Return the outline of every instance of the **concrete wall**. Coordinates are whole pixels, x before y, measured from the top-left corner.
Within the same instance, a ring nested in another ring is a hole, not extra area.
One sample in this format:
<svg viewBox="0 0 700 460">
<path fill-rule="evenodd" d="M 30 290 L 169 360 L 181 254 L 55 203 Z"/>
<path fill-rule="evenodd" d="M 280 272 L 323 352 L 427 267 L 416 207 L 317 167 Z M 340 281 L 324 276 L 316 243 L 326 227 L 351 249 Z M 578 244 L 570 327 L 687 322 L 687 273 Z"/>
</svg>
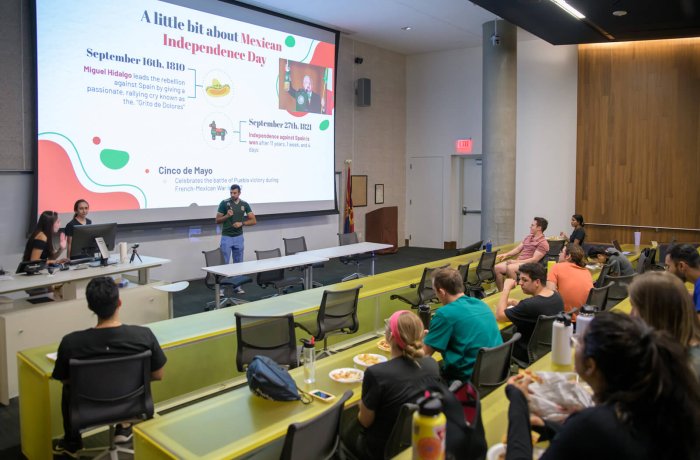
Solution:
<svg viewBox="0 0 700 460">
<path fill-rule="evenodd" d="M 577 52 L 575 46 L 553 46 L 539 39 L 518 41 L 516 180 L 515 238 L 522 238 L 527 232 L 533 216 L 544 216 L 550 221 L 550 234 L 568 229 L 569 217 L 574 213 L 576 149 Z M 459 241 L 459 187 L 454 184 L 458 176 L 451 169 L 460 164 L 450 160 L 456 138 L 472 137 L 474 142 L 473 154 L 482 154 L 481 129 L 482 50 L 478 47 L 408 56 L 407 61 L 407 157 L 431 155 L 444 155 L 445 181 L 441 184 L 422 183 L 420 187 L 439 187 L 442 193 L 443 219 L 441 229 L 444 241 Z"/>
</svg>

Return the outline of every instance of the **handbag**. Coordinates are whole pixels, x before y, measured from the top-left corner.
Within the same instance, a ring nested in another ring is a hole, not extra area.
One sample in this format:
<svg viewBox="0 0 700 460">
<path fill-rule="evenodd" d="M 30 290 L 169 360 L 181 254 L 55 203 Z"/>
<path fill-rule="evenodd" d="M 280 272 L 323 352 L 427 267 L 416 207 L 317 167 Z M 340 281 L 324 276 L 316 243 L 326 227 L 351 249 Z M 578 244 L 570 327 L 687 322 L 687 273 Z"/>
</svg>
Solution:
<svg viewBox="0 0 700 460">
<path fill-rule="evenodd" d="M 265 399 L 277 401 L 293 401 L 300 400 L 307 405 L 310 401 L 307 395 L 301 396 L 297 386 L 287 370 L 279 365 L 269 357 L 261 355 L 256 355 L 248 366 L 246 373 L 249 387 L 252 393 Z"/>
</svg>

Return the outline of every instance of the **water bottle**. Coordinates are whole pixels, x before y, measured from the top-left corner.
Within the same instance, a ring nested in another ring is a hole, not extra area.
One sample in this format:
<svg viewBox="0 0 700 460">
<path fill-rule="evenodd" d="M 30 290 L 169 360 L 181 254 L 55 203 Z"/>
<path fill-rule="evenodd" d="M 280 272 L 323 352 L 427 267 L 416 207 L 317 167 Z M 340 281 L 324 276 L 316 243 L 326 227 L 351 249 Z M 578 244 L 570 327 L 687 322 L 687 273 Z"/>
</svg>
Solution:
<svg viewBox="0 0 700 460">
<path fill-rule="evenodd" d="M 422 322 L 425 330 L 429 330 L 431 319 L 431 310 L 429 305 L 425 304 L 418 305 L 418 315 Z"/>
<path fill-rule="evenodd" d="M 559 313 L 553 323 L 552 338 L 552 363 L 556 365 L 565 366 L 571 364 L 571 338 L 573 330 L 570 316 L 563 313 Z"/>
<path fill-rule="evenodd" d="M 315 353 L 315 341 L 312 336 L 310 340 L 302 339 L 303 346 L 302 349 L 302 356 L 304 372 L 304 381 L 307 385 L 315 382 L 315 362 L 316 358 Z"/>
<path fill-rule="evenodd" d="M 488 240 L 485 246 L 485 251 L 490 253 L 491 251 L 492 253 L 492 241 L 490 240 Z"/>
<path fill-rule="evenodd" d="M 412 425 L 412 442 L 413 460 L 445 460 L 445 448 L 446 418 L 442 411 L 442 403 L 440 399 L 427 391 L 425 396 L 419 399 L 417 403 L 419 407 L 413 416 Z"/>
<path fill-rule="evenodd" d="M 588 305 L 583 305 L 576 319 L 576 334 L 580 340 L 582 339 L 585 333 L 588 326 L 593 319 L 595 314 L 595 307 Z"/>
</svg>

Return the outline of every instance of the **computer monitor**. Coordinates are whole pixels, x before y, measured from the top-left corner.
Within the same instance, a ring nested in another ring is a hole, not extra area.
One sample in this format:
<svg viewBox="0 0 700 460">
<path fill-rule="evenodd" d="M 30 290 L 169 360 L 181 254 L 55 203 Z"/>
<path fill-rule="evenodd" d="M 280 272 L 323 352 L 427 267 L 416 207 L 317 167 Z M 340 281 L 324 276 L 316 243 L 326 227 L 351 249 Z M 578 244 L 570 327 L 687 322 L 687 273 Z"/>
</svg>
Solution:
<svg viewBox="0 0 700 460">
<path fill-rule="evenodd" d="M 114 249 L 115 244 L 117 223 L 106 223 L 104 224 L 80 225 L 73 227 L 73 238 L 72 236 L 70 259 L 78 259 L 88 257 L 93 257 L 95 254 L 101 252 L 95 240 L 96 237 L 101 237 L 110 251 Z"/>
</svg>

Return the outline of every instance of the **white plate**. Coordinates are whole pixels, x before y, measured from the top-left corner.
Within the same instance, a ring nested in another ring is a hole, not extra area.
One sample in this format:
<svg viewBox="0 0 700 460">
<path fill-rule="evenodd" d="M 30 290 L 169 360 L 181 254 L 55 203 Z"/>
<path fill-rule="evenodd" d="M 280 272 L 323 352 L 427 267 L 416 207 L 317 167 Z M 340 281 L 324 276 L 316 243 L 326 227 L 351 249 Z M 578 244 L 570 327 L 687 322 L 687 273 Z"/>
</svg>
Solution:
<svg viewBox="0 0 700 460">
<path fill-rule="evenodd" d="M 383 362 L 387 361 L 386 357 L 382 355 L 370 353 L 357 354 L 359 355 L 354 356 L 353 361 L 357 364 L 366 367 Z M 366 363 L 361 357 L 370 357 L 377 361 L 370 364 Z"/>
<path fill-rule="evenodd" d="M 364 376 L 364 371 L 352 368 L 338 368 L 340 369 L 335 369 L 329 372 L 329 377 L 333 380 L 342 383 L 354 383 L 361 382 Z M 343 373 L 348 373 L 348 376 L 336 376 Z"/>
<path fill-rule="evenodd" d="M 499 455 L 504 454 L 506 449 L 506 445 L 502 443 L 498 443 L 489 448 L 487 455 L 487 460 L 499 460 Z M 543 454 L 545 450 L 540 447 L 533 446 L 533 459 L 539 459 Z"/>
<path fill-rule="evenodd" d="M 385 339 L 382 339 L 377 342 L 377 346 L 380 350 L 388 352 L 392 351 L 391 350 L 391 348 L 389 344 Z"/>
</svg>

